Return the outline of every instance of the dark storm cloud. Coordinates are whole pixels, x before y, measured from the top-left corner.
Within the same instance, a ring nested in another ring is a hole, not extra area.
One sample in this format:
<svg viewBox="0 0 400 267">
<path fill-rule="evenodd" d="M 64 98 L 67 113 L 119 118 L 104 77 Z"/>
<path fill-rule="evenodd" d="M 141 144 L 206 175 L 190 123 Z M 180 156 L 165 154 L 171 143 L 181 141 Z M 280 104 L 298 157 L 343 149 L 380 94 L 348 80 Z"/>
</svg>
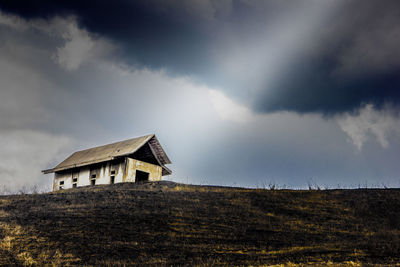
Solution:
<svg viewBox="0 0 400 267">
<path fill-rule="evenodd" d="M 318 29 L 311 33 L 311 41 L 309 46 L 301 49 L 297 53 L 285 67 L 280 70 L 278 77 L 266 87 L 256 105 L 257 109 L 265 112 L 281 110 L 288 110 L 302 113 L 309 112 L 320 112 L 327 115 L 356 110 L 362 106 L 369 103 L 379 109 L 391 103 L 393 108 L 398 108 L 400 103 L 400 55 L 397 51 L 400 44 L 400 3 L 395 1 L 349 1 L 339 7 L 320 22 Z"/>
<path fill-rule="evenodd" d="M 293 111 L 301 113 L 314 112 L 318 112 L 328 116 L 347 111 L 355 111 L 367 104 L 373 104 L 375 108 L 380 109 L 392 103 L 391 107 L 397 108 L 400 103 L 400 83 L 399 68 L 378 74 L 373 73 L 371 74 L 367 73 L 360 76 L 337 76 L 334 74 L 336 67 L 334 63 L 319 59 L 311 60 L 306 58 L 294 63 L 289 67 L 280 73 L 282 77 L 274 84 L 263 92 L 260 99 L 256 105 L 256 109 L 262 112 L 287 111 Z"/>
<path fill-rule="evenodd" d="M 314 21 L 307 18 L 319 15 L 313 10 L 323 1 L 192 1 L 183 3 L 179 1 L 98 1 L 90 3 L 86 1 L 0 1 L 0 7 L 3 11 L 13 13 L 26 18 L 50 18 L 57 15 L 62 16 L 75 15 L 82 26 L 95 35 L 104 36 L 114 41 L 122 47 L 120 56 L 129 64 L 156 69 L 165 69 L 171 74 L 188 75 L 208 84 L 222 88 L 231 96 L 250 105 L 259 112 L 270 112 L 286 110 L 302 113 L 319 112 L 327 115 L 356 110 L 362 105 L 370 103 L 379 108 L 388 103 L 397 108 L 400 104 L 400 55 L 397 51 L 400 46 L 400 4 L 396 1 L 324 1 L 330 3 L 320 19 Z M 219 67 L 226 61 L 231 61 L 233 65 L 247 65 L 251 67 L 236 74 Z M 275 54 L 286 63 L 278 65 L 277 60 L 256 65 L 270 54 Z M 221 56 L 234 45 L 238 46 L 237 51 L 225 57 Z M 279 37 L 285 30 L 289 37 Z M 253 44 L 258 42 L 257 49 L 253 49 Z M 253 55 L 254 59 L 245 62 Z M 250 69 L 255 65 L 257 70 Z M 272 75 L 270 69 L 275 69 Z"/>
<path fill-rule="evenodd" d="M 212 34 L 204 29 L 204 22 L 207 18 L 196 12 L 208 12 L 203 10 L 190 9 L 190 3 L 185 7 L 171 1 L 165 1 L 160 4 L 156 1 L 99 1 L 92 2 L 86 1 L 38 1 L 32 2 L 16 1 L 1 2 L 0 7 L 5 11 L 20 15 L 25 18 L 42 18 L 47 19 L 57 15 L 62 16 L 75 15 L 82 27 L 95 34 L 103 35 L 119 43 L 124 49 L 122 56 L 133 64 L 142 65 L 153 68 L 160 68 L 165 67 L 169 70 L 180 73 L 202 73 L 201 69 L 210 59 L 207 53 L 209 49 L 208 42 Z"/>
</svg>

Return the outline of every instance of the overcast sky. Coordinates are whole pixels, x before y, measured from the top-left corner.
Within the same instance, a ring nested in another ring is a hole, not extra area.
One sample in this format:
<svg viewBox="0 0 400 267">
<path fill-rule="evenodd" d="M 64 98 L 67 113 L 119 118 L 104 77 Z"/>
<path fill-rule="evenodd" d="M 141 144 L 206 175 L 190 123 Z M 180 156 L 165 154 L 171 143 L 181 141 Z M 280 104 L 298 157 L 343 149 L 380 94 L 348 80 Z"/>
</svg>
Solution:
<svg viewBox="0 0 400 267">
<path fill-rule="evenodd" d="M 261 0 L 125 1 L 17 1 L 0 1 L 0 184 L 13 190 L 38 185 L 42 188 L 50 188 L 52 175 L 41 175 L 41 169 L 53 167 L 74 151 L 152 133 L 156 134 L 172 161 L 173 175 L 165 178 L 178 182 L 256 187 L 272 182 L 282 187 L 302 188 L 311 183 L 323 187 L 400 186 L 400 52 L 400 5 L 398 1 L 346 0 L 310 0 L 294 1 Z"/>
</svg>

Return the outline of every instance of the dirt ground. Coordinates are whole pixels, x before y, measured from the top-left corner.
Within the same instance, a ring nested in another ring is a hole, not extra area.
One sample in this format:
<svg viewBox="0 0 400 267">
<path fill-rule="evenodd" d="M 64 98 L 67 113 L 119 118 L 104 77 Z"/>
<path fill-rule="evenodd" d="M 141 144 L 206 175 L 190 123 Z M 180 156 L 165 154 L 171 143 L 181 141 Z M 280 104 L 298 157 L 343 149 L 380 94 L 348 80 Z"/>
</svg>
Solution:
<svg viewBox="0 0 400 267">
<path fill-rule="evenodd" d="M 79 188 L 52 193 L 25 195 L 0 196 L 0 265 L 162 265 L 195 265 L 199 266 L 222 265 L 244 265 L 299 264 L 334 265 L 393 264 L 400 263 L 400 189 L 314 190 L 272 190 L 186 185 L 164 181 L 139 184 L 121 184 Z"/>
</svg>

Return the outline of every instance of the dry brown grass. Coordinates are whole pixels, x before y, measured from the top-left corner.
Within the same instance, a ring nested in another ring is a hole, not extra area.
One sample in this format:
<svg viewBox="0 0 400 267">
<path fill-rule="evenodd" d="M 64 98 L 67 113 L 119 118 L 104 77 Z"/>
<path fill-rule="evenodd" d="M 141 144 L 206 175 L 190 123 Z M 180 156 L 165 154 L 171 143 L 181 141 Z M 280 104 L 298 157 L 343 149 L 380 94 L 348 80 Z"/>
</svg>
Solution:
<svg viewBox="0 0 400 267">
<path fill-rule="evenodd" d="M 144 184 L 121 184 L 73 189 L 55 193 L 28 195 L 0 196 L 0 265 L 186 265 L 199 266 L 222 265 L 249 265 L 304 266 L 308 265 L 325 266 L 358 266 L 368 264 L 394 265 L 400 261 L 400 190 L 389 189 L 371 190 L 257 190 L 223 187 L 182 185 L 169 182 L 157 182 Z"/>
</svg>

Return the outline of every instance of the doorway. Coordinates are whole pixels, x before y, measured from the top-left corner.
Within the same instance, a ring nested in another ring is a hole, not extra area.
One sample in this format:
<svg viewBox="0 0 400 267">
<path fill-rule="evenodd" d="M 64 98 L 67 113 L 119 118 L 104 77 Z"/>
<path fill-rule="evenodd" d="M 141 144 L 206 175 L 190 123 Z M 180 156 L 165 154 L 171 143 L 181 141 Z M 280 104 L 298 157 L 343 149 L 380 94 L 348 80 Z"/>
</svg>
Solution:
<svg viewBox="0 0 400 267">
<path fill-rule="evenodd" d="M 138 170 L 136 170 L 135 181 L 135 182 L 139 182 L 148 181 L 149 179 L 149 173 Z"/>
</svg>

